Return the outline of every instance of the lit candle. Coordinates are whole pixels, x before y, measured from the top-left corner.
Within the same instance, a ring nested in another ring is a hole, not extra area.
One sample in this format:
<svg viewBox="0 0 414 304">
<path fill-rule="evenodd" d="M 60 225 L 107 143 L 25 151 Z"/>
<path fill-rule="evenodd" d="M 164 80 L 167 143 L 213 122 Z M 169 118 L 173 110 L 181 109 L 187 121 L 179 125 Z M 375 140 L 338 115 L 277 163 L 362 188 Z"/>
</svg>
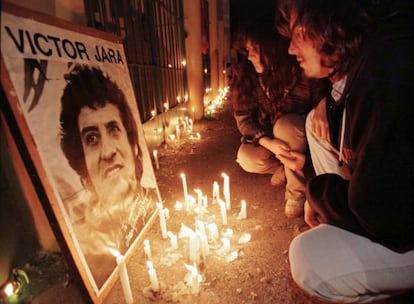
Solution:
<svg viewBox="0 0 414 304">
<path fill-rule="evenodd" d="M 192 275 L 192 294 L 199 294 L 200 280 L 200 276 L 196 267 L 193 267 L 191 271 Z"/>
<path fill-rule="evenodd" d="M 180 141 L 180 126 L 178 123 L 176 126 L 176 133 L 177 141 Z"/>
<path fill-rule="evenodd" d="M 158 158 L 157 154 L 158 156 L 158 152 L 157 150 L 153 150 L 153 156 L 156 168 L 157 169 L 159 169 L 159 163 Z"/>
<path fill-rule="evenodd" d="M 168 235 L 170 239 L 170 249 L 172 250 L 176 250 L 178 248 L 178 244 L 176 235 L 173 235 L 175 234 L 169 231 L 168 234 Z"/>
<path fill-rule="evenodd" d="M 132 304 L 133 302 L 133 298 L 129 280 L 129 278 L 125 262 L 124 256 L 120 254 L 117 250 L 113 249 L 110 249 L 111 253 L 116 257 L 116 262 L 118 266 L 118 270 L 122 287 L 124 295 L 125 300 L 127 304 Z"/>
<path fill-rule="evenodd" d="M 182 181 L 184 196 L 184 200 L 185 206 L 187 213 L 189 210 L 189 204 L 187 196 L 188 198 L 188 193 L 186 177 L 184 173 L 182 173 L 180 174 Z"/>
<path fill-rule="evenodd" d="M 202 198 L 203 203 L 202 204 L 203 209 L 207 210 L 208 204 L 208 200 L 207 195 L 204 195 Z"/>
<path fill-rule="evenodd" d="M 199 275 L 197 268 L 193 266 L 185 264 L 185 266 L 187 269 L 187 270 L 191 272 L 188 283 L 191 287 L 192 285 L 192 294 L 198 294 L 199 292 L 200 285 L 201 279 L 201 275 Z"/>
<path fill-rule="evenodd" d="M 229 177 L 226 173 L 222 173 L 223 181 L 223 192 L 227 210 L 230 210 L 231 208 L 230 190 L 230 186 Z"/>
<path fill-rule="evenodd" d="M 159 210 L 160 226 L 163 240 L 164 239 L 166 239 L 168 235 L 167 234 L 166 216 L 165 210 L 164 209 L 162 205 L 163 204 L 158 203 L 157 204 Z"/>
<path fill-rule="evenodd" d="M 189 239 L 189 258 L 191 262 L 192 263 L 196 264 L 197 263 L 199 259 L 200 247 L 200 240 L 198 234 L 193 232 L 193 233 L 190 234 Z"/>
<path fill-rule="evenodd" d="M 202 206 L 202 191 L 199 189 L 194 189 L 194 190 L 197 194 L 197 203 L 199 210 L 199 212 L 201 212 Z"/>
<path fill-rule="evenodd" d="M 148 259 L 151 259 L 152 257 L 151 253 L 151 249 L 150 245 L 149 240 L 145 239 L 147 240 L 144 240 L 144 251 Z"/>
<path fill-rule="evenodd" d="M 159 290 L 159 284 L 155 269 L 154 270 L 153 264 L 151 261 L 147 261 L 148 272 L 150 280 L 151 285 L 151 289 L 156 292 Z"/>
<path fill-rule="evenodd" d="M 200 243 L 201 254 L 204 260 L 206 257 L 210 252 L 209 250 L 208 239 L 206 235 L 200 231 L 197 232 L 197 233 L 199 237 Z"/>
<path fill-rule="evenodd" d="M 227 214 L 226 205 L 224 201 L 220 200 L 217 202 L 219 202 L 221 214 L 222 219 L 222 223 L 223 225 L 227 225 Z"/>
<path fill-rule="evenodd" d="M 219 187 L 219 185 L 217 181 L 214 181 L 213 184 L 213 195 L 212 193 L 213 202 L 216 202 L 217 203 L 220 198 Z"/>
<path fill-rule="evenodd" d="M 241 200 L 241 207 L 238 217 L 240 219 L 246 219 L 247 217 L 246 205 L 246 201 L 245 200 Z"/>
<path fill-rule="evenodd" d="M 226 238 L 222 238 L 221 240 L 223 245 L 222 246 L 222 247 L 215 252 L 220 255 L 224 255 L 228 253 L 231 249 L 230 240 Z"/>
<path fill-rule="evenodd" d="M 218 228 L 216 223 L 210 223 L 207 225 L 208 233 L 208 234 L 210 242 L 215 243 L 217 242 L 219 234 L 218 233 Z"/>
</svg>

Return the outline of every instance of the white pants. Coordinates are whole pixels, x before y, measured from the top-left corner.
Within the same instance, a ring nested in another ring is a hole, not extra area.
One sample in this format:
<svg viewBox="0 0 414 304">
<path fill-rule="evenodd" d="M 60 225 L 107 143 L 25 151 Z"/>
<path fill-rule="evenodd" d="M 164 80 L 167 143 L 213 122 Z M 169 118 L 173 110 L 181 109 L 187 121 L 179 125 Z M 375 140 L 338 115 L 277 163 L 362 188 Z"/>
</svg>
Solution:
<svg viewBox="0 0 414 304">
<path fill-rule="evenodd" d="M 373 242 L 368 239 L 331 225 L 322 224 L 317 227 L 309 230 L 297 236 L 291 243 L 289 253 L 292 274 L 293 278 L 298 285 L 312 295 L 331 301 L 345 303 L 362 303 L 385 298 L 414 289 L 414 250 L 401 254 L 394 252 L 379 244 Z"/>
<path fill-rule="evenodd" d="M 403 254 L 396 253 L 381 245 L 373 242 L 366 238 L 331 225 L 322 224 L 297 236 L 290 245 L 289 256 L 293 279 L 303 289 L 313 295 L 326 300 L 344 303 L 362 303 L 385 298 L 414 289 L 414 250 Z M 339 167 L 337 155 L 330 147 L 329 143 L 320 141 L 311 134 L 313 111 L 308 116 L 306 122 L 306 130 L 314 167 L 316 174 L 335 173 L 349 179 L 346 165 Z"/>
</svg>

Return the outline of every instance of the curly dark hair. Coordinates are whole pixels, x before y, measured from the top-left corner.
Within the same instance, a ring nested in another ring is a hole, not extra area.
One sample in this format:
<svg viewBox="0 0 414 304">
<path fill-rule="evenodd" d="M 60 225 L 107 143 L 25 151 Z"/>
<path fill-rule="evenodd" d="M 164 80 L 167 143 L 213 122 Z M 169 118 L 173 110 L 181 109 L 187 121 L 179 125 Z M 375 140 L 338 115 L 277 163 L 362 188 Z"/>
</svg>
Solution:
<svg viewBox="0 0 414 304">
<path fill-rule="evenodd" d="M 279 9 L 279 15 L 290 16 L 293 10 L 297 16 L 292 27 L 301 26 L 303 29 L 304 38 L 313 41 L 317 50 L 322 56 L 322 66 L 334 68 L 334 73 L 340 76 L 347 74 L 355 57 L 359 51 L 366 33 L 367 25 L 372 23 L 373 11 L 369 12 L 370 8 L 375 8 L 370 4 L 371 0 L 352 0 L 342 1 L 320 0 L 297 0 L 290 3 L 290 7 L 285 5 L 283 9 Z M 280 13 L 280 10 L 289 8 L 290 12 L 286 12 Z"/>
<path fill-rule="evenodd" d="M 135 166 L 137 179 L 140 180 L 142 173 L 141 152 L 138 141 L 138 136 L 137 127 L 130 108 L 124 94 L 115 83 L 98 68 L 85 65 L 76 65 L 70 70 L 72 71 L 64 76 L 67 82 L 61 98 L 60 129 L 60 141 L 61 147 L 70 165 L 78 174 L 81 178 L 83 184 L 91 190 L 90 178 L 87 170 L 85 160 L 78 123 L 78 118 L 82 108 L 87 107 L 93 109 L 102 108 L 108 103 L 117 107 L 120 113 L 122 122 L 126 130 L 129 143 L 132 149 L 133 155 L 136 155 Z"/>
<path fill-rule="evenodd" d="M 239 106 L 247 105 L 251 99 L 255 99 L 256 90 L 255 89 L 258 85 L 259 78 L 252 65 L 247 59 L 247 54 L 245 48 L 247 40 L 254 45 L 259 46 L 261 63 L 264 69 L 262 74 L 260 75 L 264 89 L 267 94 L 270 101 L 263 106 L 270 107 L 263 111 L 269 113 L 273 122 L 284 113 L 285 103 L 285 98 L 284 98 L 300 77 L 301 70 L 295 58 L 288 54 L 289 40 L 278 33 L 273 23 L 257 22 L 249 26 L 238 29 L 234 36 L 233 44 L 233 48 L 237 50 L 240 55 L 239 63 L 236 69 L 234 81 L 231 85 L 231 89 L 237 89 L 239 93 L 239 97 L 237 101 Z"/>
</svg>

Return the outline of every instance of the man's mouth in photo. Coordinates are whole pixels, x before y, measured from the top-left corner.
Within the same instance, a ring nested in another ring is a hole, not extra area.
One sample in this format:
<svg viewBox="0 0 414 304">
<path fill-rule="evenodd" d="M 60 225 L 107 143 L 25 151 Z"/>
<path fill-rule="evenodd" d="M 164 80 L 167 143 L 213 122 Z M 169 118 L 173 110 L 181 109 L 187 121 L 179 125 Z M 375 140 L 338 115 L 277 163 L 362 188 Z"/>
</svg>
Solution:
<svg viewBox="0 0 414 304">
<path fill-rule="evenodd" d="M 124 166 L 123 166 L 119 164 L 115 164 L 117 165 L 113 165 L 105 169 L 104 174 L 104 178 L 107 178 L 112 176 L 119 172 L 119 171 L 123 169 Z"/>
</svg>

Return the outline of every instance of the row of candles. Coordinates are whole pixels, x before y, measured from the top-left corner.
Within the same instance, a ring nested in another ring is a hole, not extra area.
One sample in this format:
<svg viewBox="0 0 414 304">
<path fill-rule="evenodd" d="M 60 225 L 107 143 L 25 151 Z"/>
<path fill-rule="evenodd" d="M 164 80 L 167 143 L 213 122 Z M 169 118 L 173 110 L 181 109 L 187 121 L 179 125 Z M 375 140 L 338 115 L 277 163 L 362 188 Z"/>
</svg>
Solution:
<svg viewBox="0 0 414 304">
<path fill-rule="evenodd" d="M 195 222 L 195 231 L 182 223 L 178 237 L 184 239 L 188 242 L 188 256 L 189 264 L 184 264 L 188 272 L 186 282 L 191 288 L 192 294 L 199 294 L 200 286 L 202 279 L 197 266 L 201 261 L 205 261 L 206 257 L 210 254 L 210 247 L 218 248 L 215 253 L 222 256 L 228 255 L 228 261 L 234 260 L 237 256 L 237 251 L 230 253 L 231 249 L 230 238 L 234 232 L 228 228 L 221 240 L 222 246 L 217 245 L 219 238 L 219 232 L 218 225 L 214 222 L 206 223 L 198 219 Z M 187 180 L 185 174 L 181 172 L 180 176 L 182 181 L 184 196 L 184 205 L 178 201 L 176 202 L 175 209 L 179 211 L 185 208 L 186 214 L 193 212 L 198 215 L 202 215 L 207 212 L 208 204 L 207 196 L 202 194 L 201 189 L 193 189 L 197 195 L 197 199 L 188 193 Z M 218 181 L 214 181 L 213 185 L 212 202 L 216 202 L 220 206 L 221 221 L 223 226 L 227 226 L 227 211 L 231 209 L 230 192 L 230 178 L 226 173 L 222 173 L 223 183 L 223 191 L 224 201 L 220 199 L 220 193 Z M 170 216 L 169 208 L 164 208 L 161 202 L 157 204 L 161 234 L 163 239 L 169 239 L 171 245 L 166 250 L 170 252 L 175 251 L 179 249 L 177 235 L 167 229 L 167 221 Z M 115 250 L 111 250 L 112 254 L 116 257 L 121 283 L 126 303 L 133 303 L 133 299 L 127 271 L 124 258 L 120 253 Z M 160 288 L 160 284 L 152 260 L 152 254 L 149 240 L 144 240 L 143 248 L 147 260 L 146 265 L 148 269 L 148 274 L 150 282 L 150 287 L 153 292 L 158 292 Z M 240 210 L 236 219 L 243 219 L 247 218 L 246 201 L 242 199 Z M 238 242 L 240 244 L 250 241 L 250 234 L 247 233 L 242 235 Z"/>
<path fill-rule="evenodd" d="M 194 266 L 185 264 L 185 266 L 190 273 L 189 284 L 192 288 L 192 294 L 199 294 L 199 285 L 202 279 L 196 266 L 200 250 L 204 259 L 209 252 L 208 238 L 206 234 L 204 223 L 197 221 L 197 231 L 195 232 L 183 225 L 180 234 L 183 237 L 188 236 L 189 244 L 189 257 Z M 220 199 L 219 186 L 218 182 L 213 182 L 213 202 L 219 203 L 222 222 L 223 225 L 227 225 L 227 211 L 231 209 L 230 184 L 229 176 L 222 172 L 223 182 L 223 191 L 224 201 Z M 116 257 L 120 279 L 126 303 L 134 303 L 124 256 L 114 249 L 110 249 L 111 253 Z M 166 221 L 169 217 L 169 210 L 163 207 L 162 203 L 157 203 L 160 222 L 161 234 L 163 239 L 170 238 L 170 244 L 169 251 L 174 251 L 178 249 L 178 242 L 177 237 L 173 232 L 168 231 Z M 185 132 L 189 134 L 189 139 L 201 139 L 200 133 L 193 134 L 194 112 L 194 108 L 192 108 L 192 118 L 185 116 L 183 122 L 177 124 L 175 130 L 175 134 L 169 134 L 169 140 L 180 142 L 181 136 L 181 124 Z M 155 292 L 159 291 L 160 287 L 156 271 L 153 264 L 150 245 L 148 240 L 144 240 L 144 251 L 147 258 L 147 265 L 150 282 L 150 288 Z M 196 202 L 195 198 L 188 193 L 187 183 L 185 174 L 183 172 L 180 176 L 183 184 L 185 210 L 189 213 L 192 206 Z M 216 107 L 222 107 L 222 103 L 228 91 L 224 90 L 220 92 L 219 97 L 205 105 L 210 118 Z M 207 196 L 203 196 L 201 189 L 195 189 L 197 196 L 197 206 L 193 209 L 197 213 L 201 213 L 207 210 Z M 217 223 L 209 223 L 207 226 L 209 232 L 208 235 L 211 242 L 216 243 L 219 236 Z M 216 252 L 224 254 L 230 251 L 230 239 L 222 238 L 223 246 Z M 246 201 L 242 200 L 241 207 L 238 218 L 243 219 L 247 218 L 246 209 Z M 153 156 L 155 168 L 159 170 L 158 150 L 153 150 Z M 182 203 L 176 202 L 176 210 L 182 209 Z M 166 111 L 170 110 L 167 102 L 164 105 Z M 249 240 L 250 236 L 244 236 L 244 238 Z M 186 94 L 184 101 L 189 100 Z M 156 113 L 152 111 L 153 118 Z"/>
<path fill-rule="evenodd" d="M 181 127 L 183 127 L 184 131 L 188 134 L 190 139 L 195 140 L 202 138 L 199 132 L 193 133 L 193 125 L 195 117 L 195 109 L 193 106 L 191 109 L 191 118 L 186 115 L 182 121 L 177 123 L 175 127 L 175 133 L 168 134 L 168 138 L 164 133 L 164 140 L 166 143 L 167 137 L 170 142 L 180 142 L 181 138 Z M 218 96 L 215 99 L 211 100 L 209 96 L 211 89 L 209 88 L 206 89 L 206 93 L 204 97 L 204 109 L 205 115 L 203 116 L 207 119 L 211 119 L 217 108 L 223 108 L 223 101 L 226 97 L 228 92 L 228 88 L 226 86 L 224 89 L 220 88 Z M 154 164 L 156 169 L 159 169 L 158 152 L 157 150 L 153 150 L 153 154 Z M 164 104 L 165 111 L 169 111 L 169 105 L 166 101 Z M 151 111 L 152 119 L 154 119 L 156 115 L 156 110 Z M 188 97 L 189 96 L 185 95 L 184 100 L 186 102 L 188 101 Z M 180 104 L 181 98 L 177 96 L 177 100 Z M 165 122 L 163 128 L 170 123 Z M 159 130 L 154 129 L 158 134 Z"/>
</svg>

